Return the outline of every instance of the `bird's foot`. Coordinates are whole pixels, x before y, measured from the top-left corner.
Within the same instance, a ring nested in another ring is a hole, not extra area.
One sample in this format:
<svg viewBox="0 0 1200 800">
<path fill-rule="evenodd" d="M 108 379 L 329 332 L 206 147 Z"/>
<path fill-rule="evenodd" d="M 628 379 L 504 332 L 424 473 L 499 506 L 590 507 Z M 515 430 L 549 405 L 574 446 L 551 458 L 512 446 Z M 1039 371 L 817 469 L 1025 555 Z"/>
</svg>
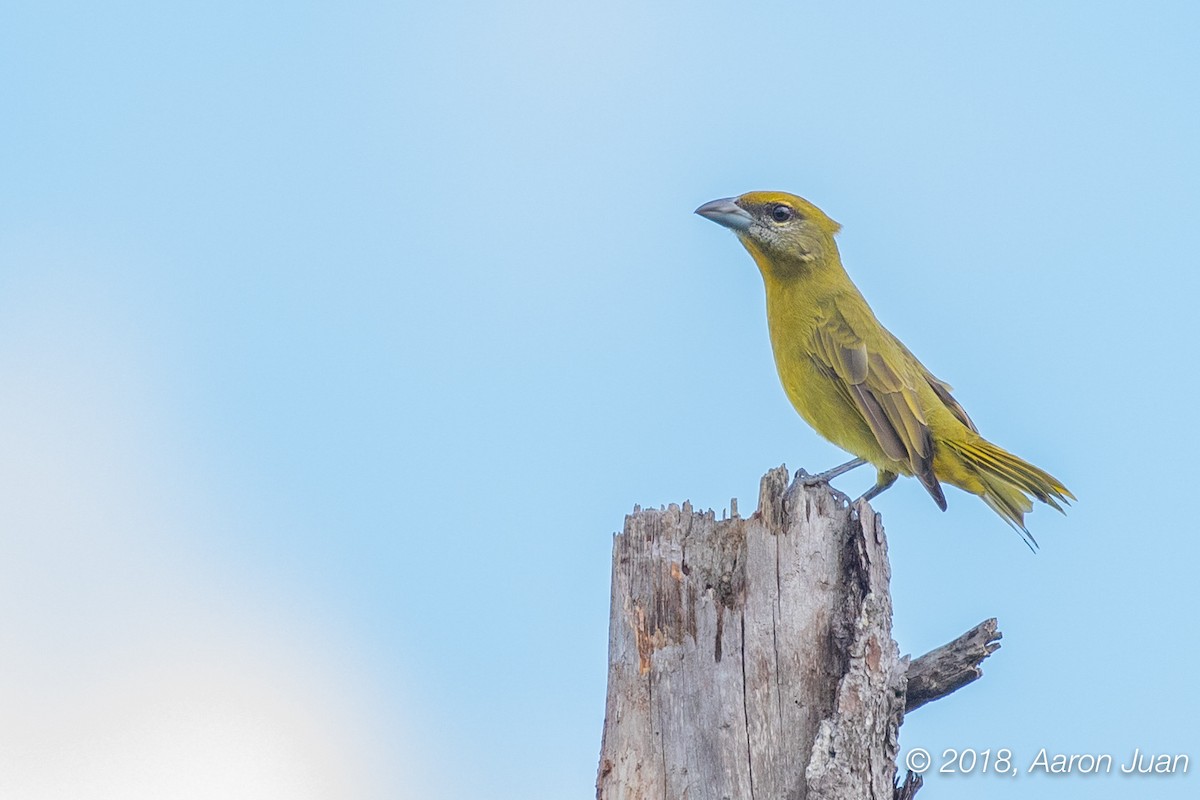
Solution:
<svg viewBox="0 0 1200 800">
<path fill-rule="evenodd" d="M 801 468 L 796 473 L 795 480 L 805 486 L 813 486 L 827 483 L 833 479 L 866 463 L 865 459 L 858 458 L 815 475 L 811 475 Z"/>
<path fill-rule="evenodd" d="M 854 501 L 851 505 L 856 505 L 860 502 L 864 501 L 868 502 L 893 485 L 899 476 L 895 473 L 889 472 L 881 472 L 878 478 L 876 485 L 870 489 Z"/>
</svg>

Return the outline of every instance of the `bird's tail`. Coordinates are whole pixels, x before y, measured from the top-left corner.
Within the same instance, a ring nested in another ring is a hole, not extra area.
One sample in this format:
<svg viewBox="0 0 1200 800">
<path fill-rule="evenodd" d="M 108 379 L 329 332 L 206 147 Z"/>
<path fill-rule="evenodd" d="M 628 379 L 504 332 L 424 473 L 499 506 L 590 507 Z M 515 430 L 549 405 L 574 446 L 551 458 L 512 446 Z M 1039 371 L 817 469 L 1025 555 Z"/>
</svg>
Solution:
<svg viewBox="0 0 1200 800">
<path fill-rule="evenodd" d="M 1075 497 L 1058 479 L 1046 472 L 980 437 L 973 437 L 969 442 L 945 442 L 978 477 L 980 488 L 976 491 L 987 505 L 1018 531 L 1032 549 L 1038 544 L 1025 526 L 1024 515 L 1032 510 L 1032 499 L 1037 499 L 1061 512 Z"/>
</svg>

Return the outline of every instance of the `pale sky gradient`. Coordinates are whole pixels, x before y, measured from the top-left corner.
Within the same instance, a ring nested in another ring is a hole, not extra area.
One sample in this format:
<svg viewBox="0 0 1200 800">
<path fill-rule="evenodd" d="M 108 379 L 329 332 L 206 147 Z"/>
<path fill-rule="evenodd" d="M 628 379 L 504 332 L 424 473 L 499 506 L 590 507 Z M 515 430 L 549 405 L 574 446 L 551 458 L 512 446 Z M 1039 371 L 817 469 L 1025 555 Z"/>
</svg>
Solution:
<svg viewBox="0 0 1200 800">
<path fill-rule="evenodd" d="M 983 681 L 907 719 L 901 746 L 1093 752 L 1191 752 L 1193 773 L 1172 778 L 931 776 L 920 798 L 1194 798 L 1200 785 L 1194 685 L 1200 545 L 1188 521 L 1195 492 L 1196 221 L 1200 216 L 1200 8 L 1191 3 L 921 4 L 475 3 L 447 4 L 35 3 L 0 13 L 0 388 L 0 796 L 20 797 L 591 798 L 603 715 L 611 535 L 634 504 L 752 505 L 761 473 L 781 463 L 818 470 L 843 460 L 788 407 L 770 361 L 759 275 L 731 235 L 690 213 L 702 202 L 759 188 L 804 194 L 845 226 L 839 241 L 849 270 L 881 317 L 956 393 L 988 437 L 1060 476 L 1081 500 L 1065 518 L 1041 508 L 1028 520 L 1043 549 L 1035 556 L 980 501 L 953 490 L 944 515 L 911 480 L 876 500 L 891 539 L 898 642 L 918 654 L 995 615 L 1006 636 Z M 871 480 L 857 473 L 838 485 L 858 494 Z"/>
</svg>

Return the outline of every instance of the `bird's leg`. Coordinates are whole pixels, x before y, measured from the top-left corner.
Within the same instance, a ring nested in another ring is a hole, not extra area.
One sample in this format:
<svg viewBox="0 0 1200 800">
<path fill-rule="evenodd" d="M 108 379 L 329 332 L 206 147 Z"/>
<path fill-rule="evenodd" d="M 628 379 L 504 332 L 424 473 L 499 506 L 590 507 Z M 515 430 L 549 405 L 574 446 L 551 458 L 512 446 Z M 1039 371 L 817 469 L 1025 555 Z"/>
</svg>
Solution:
<svg viewBox="0 0 1200 800">
<path fill-rule="evenodd" d="M 898 477 L 897 473 L 888 471 L 880 470 L 878 474 L 877 481 L 875 485 L 856 500 L 852 505 L 856 505 L 859 501 L 869 501 L 883 492 L 894 484 Z"/>
<path fill-rule="evenodd" d="M 801 483 L 807 486 L 815 485 L 823 483 L 828 483 L 830 480 L 867 463 L 865 459 L 861 458 L 857 458 L 816 475 L 811 475 L 804 474 L 802 469 L 798 474 L 797 478 Z"/>
</svg>

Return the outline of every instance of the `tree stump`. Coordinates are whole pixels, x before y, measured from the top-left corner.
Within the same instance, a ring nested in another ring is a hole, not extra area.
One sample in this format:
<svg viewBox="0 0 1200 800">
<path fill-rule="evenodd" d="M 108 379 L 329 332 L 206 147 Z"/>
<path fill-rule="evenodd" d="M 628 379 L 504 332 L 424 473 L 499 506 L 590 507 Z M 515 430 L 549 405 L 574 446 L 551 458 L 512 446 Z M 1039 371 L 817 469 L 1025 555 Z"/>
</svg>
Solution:
<svg viewBox="0 0 1200 800">
<path fill-rule="evenodd" d="M 890 569 L 881 518 L 863 501 L 854 506 L 827 485 L 788 484 L 789 473 L 783 466 L 762 477 L 757 511 L 749 518 L 739 518 L 734 501 L 731 518 L 718 520 L 712 512 L 695 512 L 688 503 L 659 510 L 634 510 L 614 540 L 610 621 L 608 691 L 597 788 L 598 800 L 852 800 L 893 798 L 899 730 L 905 709 L 908 662 L 891 637 Z M 979 676 L 978 663 L 998 646 L 994 619 L 923 658 L 921 703 L 943 696 Z M 912 776 L 908 797 L 920 786 L 919 776 Z"/>
<path fill-rule="evenodd" d="M 750 518 L 716 519 L 713 512 L 695 513 L 689 504 L 633 513 L 614 543 L 608 694 L 597 796 L 606 800 L 762 798 L 891 798 L 898 735 L 904 705 L 906 667 L 891 636 L 891 610 L 886 542 L 877 515 L 864 503 L 853 509 L 827 486 L 788 485 L 788 471 L 781 466 L 762 478 L 758 509 Z"/>
</svg>

